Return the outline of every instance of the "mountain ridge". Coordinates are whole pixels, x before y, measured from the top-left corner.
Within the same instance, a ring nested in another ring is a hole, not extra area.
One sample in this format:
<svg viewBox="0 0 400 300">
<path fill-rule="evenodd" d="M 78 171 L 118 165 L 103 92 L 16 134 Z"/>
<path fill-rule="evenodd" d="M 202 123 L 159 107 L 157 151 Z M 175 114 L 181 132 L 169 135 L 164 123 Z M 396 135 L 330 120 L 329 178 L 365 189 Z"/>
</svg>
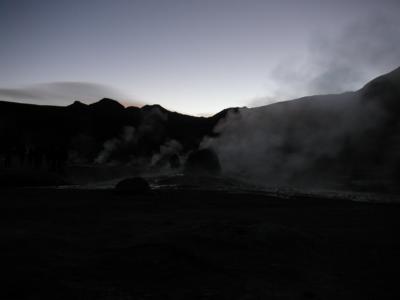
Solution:
<svg viewBox="0 0 400 300">
<path fill-rule="evenodd" d="M 222 170 L 227 173 L 268 182 L 288 183 L 315 177 L 329 181 L 352 181 L 381 180 L 400 183 L 400 72 L 399 67 L 391 72 L 375 78 L 356 91 L 339 94 L 315 95 L 253 108 L 227 108 L 209 117 L 197 117 L 170 111 L 157 104 L 140 107 L 125 107 L 115 100 L 104 98 L 91 104 L 85 104 L 77 101 L 67 106 L 43 106 L 0 101 L 0 139 L 3 143 L 0 148 L 0 158 L 13 156 L 25 161 L 25 154 L 31 152 L 38 153 L 39 157 L 51 157 L 57 155 L 67 164 L 122 164 L 142 163 L 146 166 L 161 165 L 171 157 L 179 156 L 183 162 L 188 154 L 201 148 L 213 148 L 221 160 Z"/>
</svg>

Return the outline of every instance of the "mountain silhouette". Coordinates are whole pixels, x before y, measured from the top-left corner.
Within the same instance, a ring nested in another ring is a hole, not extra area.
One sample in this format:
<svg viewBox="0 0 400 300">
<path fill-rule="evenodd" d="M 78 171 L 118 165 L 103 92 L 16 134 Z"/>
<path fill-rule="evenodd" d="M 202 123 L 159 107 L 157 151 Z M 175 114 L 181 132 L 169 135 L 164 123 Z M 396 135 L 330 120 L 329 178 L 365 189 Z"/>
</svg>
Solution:
<svg viewBox="0 0 400 300">
<path fill-rule="evenodd" d="M 146 105 L 141 108 L 135 107 L 125 107 L 115 100 L 105 98 L 89 105 L 76 101 L 67 107 L 33 105 L 0 101 L 0 138 L 2 142 L 0 148 L 0 155 L 4 157 L 10 156 L 31 151 L 36 151 L 44 153 L 50 152 L 57 148 L 65 152 L 63 156 L 73 156 L 82 162 L 93 164 L 107 141 L 121 140 L 120 147 L 108 158 L 115 160 L 125 162 L 133 155 L 148 159 L 160 151 L 160 146 L 172 140 L 178 142 L 184 153 L 197 149 L 203 138 L 207 135 L 213 136 L 213 128 L 226 113 L 225 111 L 208 118 L 191 116 L 169 111 L 159 105 Z M 134 131 L 135 138 L 124 136 L 126 130 Z"/>
<path fill-rule="evenodd" d="M 367 182 L 371 186 L 378 181 L 389 182 L 392 186 L 397 185 L 400 175 L 400 67 L 390 73 L 377 77 L 357 91 L 338 94 L 311 96 L 254 108 L 228 108 L 210 117 L 196 117 L 170 111 L 159 105 L 146 105 L 142 107 L 125 107 L 116 101 L 106 98 L 88 105 L 77 101 L 65 107 L 33 105 L 0 101 L 0 157 L 2 166 L 30 163 L 40 165 L 44 162 L 56 169 L 66 164 L 126 164 L 161 165 L 170 161 L 178 162 L 194 151 L 204 148 L 212 148 L 220 160 L 223 173 L 233 174 L 263 182 L 272 182 L 290 184 L 302 181 L 315 182 L 323 180 L 330 182 Z"/>
</svg>

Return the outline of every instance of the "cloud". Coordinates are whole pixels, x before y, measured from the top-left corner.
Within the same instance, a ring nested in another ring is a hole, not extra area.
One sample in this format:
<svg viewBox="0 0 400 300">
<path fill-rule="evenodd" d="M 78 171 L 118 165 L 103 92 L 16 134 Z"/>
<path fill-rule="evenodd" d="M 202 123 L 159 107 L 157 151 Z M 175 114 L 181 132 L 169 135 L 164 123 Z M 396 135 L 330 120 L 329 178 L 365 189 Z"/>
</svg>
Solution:
<svg viewBox="0 0 400 300">
<path fill-rule="evenodd" d="M 354 21 L 332 35 L 317 35 L 310 41 L 307 52 L 294 57 L 290 57 L 279 63 L 269 72 L 267 85 L 268 93 L 263 97 L 250 100 L 250 106 L 257 106 L 267 104 L 281 100 L 296 98 L 307 95 L 318 94 L 338 93 L 357 89 L 373 78 L 390 71 L 400 66 L 400 23 L 397 16 L 392 16 L 388 11 L 379 15 L 370 16 Z"/>
<path fill-rule="evenodd" d="M 76 100 L 86 103 L 91 103 L 103 98 L 112 98 L 120 101 L 125 105 L 130 105 L 141 106 L 143 103 L 133 100 L 129 100 L 124 94 L 109 86 L 105 85 L 87 82 L 79 82 L 68 81 L 64 82 L 56 82 L 44 83 L 15 88 L 0 88 L 0 100 L 20 102 L 47 105 L 67 105 Z"/>
</svg>

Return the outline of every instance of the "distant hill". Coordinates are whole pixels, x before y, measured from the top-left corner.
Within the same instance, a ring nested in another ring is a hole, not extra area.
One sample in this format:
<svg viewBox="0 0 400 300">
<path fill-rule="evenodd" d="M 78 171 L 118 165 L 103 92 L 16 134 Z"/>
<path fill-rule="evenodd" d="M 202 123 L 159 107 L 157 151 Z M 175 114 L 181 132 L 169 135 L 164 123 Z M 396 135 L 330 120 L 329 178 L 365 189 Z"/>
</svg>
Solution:
<svg viewBox="0 0 400 300">
<path fill-rule="evenodd" d="M 141 108 L 135 107 L 124 107 L 116 101 L 111 99 L 103 99 L 95 103 L 87 105 L 77 101 L 67 107 L 33 105 L 0 101 L 0 155 L 5 161 L 17 157 L 19 161 L 24 159 L 39 160 L 55 158 L 72 163 L 85 163 L 128 162 L 134 158 L 148 160 L 158 153 L 163 145 L 173 145 L 177 148 L 173 150 L 181 154 L 197 149 L 204 136 L 213 134 L 213 129 L 220 119 L 224 117 L 227 110 L 208 118 L 191 116 L 169 111 L 158 105 L 146 105 Z"/>
<path fill-rule="evenodd" d="M 213 148 L 219 157 L 223 173 L 268 185 L 304 185 L 317 187 L 327 184 L 331 186 L 346 185 L 350 187 L 382 190 L 388 186 L 395 187 L 400 184 L 400 68 L 373 80 L 357 91 L 340 94 L 311 96 L 254 108 L 229 108 L 209 118 L 191 116 L 169 111 L 159 105 L 148 105 L 141 107 L 124 107 L 115 100 L 104 99 L 89 105 L 77 102 L 65 107 L 45 106 L 5 102 L 0 102 L 0 166 L 23 165 L 37 166 L 47 164 L 48 168 L 56 170 L 67 164 L 101 165 L 111 163 L 115 165 L 133 164 L 151 166 L 162 166 L 173 160 L 174 167 L 192 151 L 204 147 Z"/>
<path fill-rule="evenodd" d="M 400 68 L 373 80 L 357 91 L 338 94 L 312 96 L 250 109 L 240 109 L 238 114 L 226 118 L 215 130 L 220 137 L 204 141 L 203 146 L 213 147 L 219 155 L 223 169 L 227 173 L 232 174 L 264 184 L 291 185 L 305 185 L 317 188 L 325 183 L 354 186 L 358 185 L 370 189 L 375 187 L 379 190 L 381 186 L 397 186 L 400 180 Z"/>
</svg>

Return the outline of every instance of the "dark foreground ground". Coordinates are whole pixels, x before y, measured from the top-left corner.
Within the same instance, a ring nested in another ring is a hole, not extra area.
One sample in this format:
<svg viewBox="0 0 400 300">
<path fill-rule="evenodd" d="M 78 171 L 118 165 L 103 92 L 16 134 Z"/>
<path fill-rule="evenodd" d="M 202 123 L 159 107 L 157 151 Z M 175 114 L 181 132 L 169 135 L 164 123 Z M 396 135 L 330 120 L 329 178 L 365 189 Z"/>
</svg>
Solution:
<svg viewBox="0 0 400 300">
<path fill-rule="evenodd" d="M 2 280 L 1 299 L 244 299 L 400 299 L 400 206 L 395 204 L 370 204 L 318 199 L 278 199 L 262 195 L 199 191 L 159 191 L 143 196 L 118 195 L 110 191 L 95 190 L 9 189 L 0 191 L 1 231 L 0 249 Z"/>
</svg>

